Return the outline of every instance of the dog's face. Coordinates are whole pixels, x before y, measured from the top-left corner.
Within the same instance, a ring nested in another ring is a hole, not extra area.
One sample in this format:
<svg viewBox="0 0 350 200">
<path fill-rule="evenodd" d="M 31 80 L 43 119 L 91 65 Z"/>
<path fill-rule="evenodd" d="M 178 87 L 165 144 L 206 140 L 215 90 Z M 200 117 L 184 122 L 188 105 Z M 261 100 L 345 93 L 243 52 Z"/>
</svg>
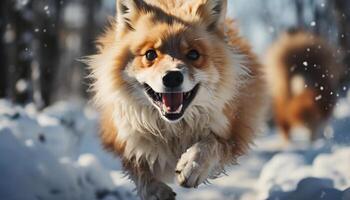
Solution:
<svg viewBox="0 0 350 200">
<path fill-rule="evenodd" d="M 120 48 L 128 51 L 126 64 L 124 68 L 124 79 L 133 90 L 133 94 L 138 96 L 139 101 L 146 101 L 158 109 L 163 119 L 170 122 L 177 122 L 186 114 L 186 110 L 196 101 L 204 105 L 210 105 L 218 83 L 225 72 L 225 68 L 231 59 L 224 40 L 223 25 L 226 5 L 226 1 L 216 0 L 185 0 L 181 1 L 143 0 L 118 0 L 117 5 L 117 36 Z"/>
<path fill-rule="evenodd" d="M 183 38 L 180 35 L 176 38 L 154 41 L 147 44 L 143 44 L 140 48 L 139 56 L 135 58 L 130 68 L 135 73 L 131 73 L 141 85 L 142 84 L 144 91 L 150 101 L 160 112 L 163 117 L 170 121 L 177 121 L 184 115 L 185 111 L 197 95 L 200 85 L 203 80 L 195 77 L 195 69 L 206 65 L 204 56 L 205 48 L 203 47 L 191 45 Z M 168 42 L 174 43 L 170 45 Z M 170 40 L 176 40 L 176 42 Z"/>
</svg>

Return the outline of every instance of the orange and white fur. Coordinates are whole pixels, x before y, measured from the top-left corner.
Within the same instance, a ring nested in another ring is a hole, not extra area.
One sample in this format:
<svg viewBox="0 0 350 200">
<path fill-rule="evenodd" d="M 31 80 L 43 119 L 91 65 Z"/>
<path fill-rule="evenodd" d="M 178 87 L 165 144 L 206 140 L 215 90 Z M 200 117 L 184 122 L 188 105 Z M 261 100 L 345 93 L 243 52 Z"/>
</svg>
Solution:
<svg viewBox="0 0 350 200">
<path fill-rule="evenodd" d="M 98 41 L 98 54 L 93 56 L 89 60 L 94 81 L 95 101 L 101 111 L 101 138 L 105 148 L 121 157 L 125 170 L 131 179 L 135 182 L 138 194 L 143 200 L 154 199 L 162 200 L 175 198 L 175 193 L 165 183 L 176 179 L 180 185 L 191 188 L 196 187 L 210 178 L 214 178 L 224 171 L 225 166 L 236 163 L 238 157 L 247 151 L 262 119 L 265 86 L 262 75 L 262 70 L 250 48 L 239 36 L 231 21 L 225 20 L 227 0 L 118 0 L 116 19 Z"/>
<path fill-rule="evenodd" d="M 300 127 L 306 127 L 310 132 L 310 141 L 315 140 L 324 125 L 331 114 L 336 101 L 336 92 L 341 70 L 340 66 L 335 59 L 340 57 L 325 41 L 324 39 L 315 35 L 301 30 L 291 29 L 290 31 L 283 34 L 272 46 L 269 50 L 266 56 L 266 67 L 267 77 L 271 91 L 273 100 L 274 115 L 276 123 L 286 141 L 290 140 L 291 132 L 293 128 Z"/>
</svg>

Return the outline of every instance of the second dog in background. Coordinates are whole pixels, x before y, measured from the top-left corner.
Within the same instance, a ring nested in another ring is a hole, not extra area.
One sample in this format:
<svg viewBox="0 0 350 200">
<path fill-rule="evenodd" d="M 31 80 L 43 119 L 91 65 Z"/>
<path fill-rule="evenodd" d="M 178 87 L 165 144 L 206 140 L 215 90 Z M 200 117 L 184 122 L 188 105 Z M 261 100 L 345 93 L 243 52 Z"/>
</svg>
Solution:
<svg viewBox="0 0 350 200">
<path fill-rule="evenodd" d="M 310 140 L 313 141 L 318 137 L 318 133 L 323 129 L 323 126 L 331 114 L 336 101 L 336 91 L 339 80 L 341 68 L 337 61 L 337 54 L 324 39 L 313 34 L 298 30 L 291 30 L 282 35 L 272 46 L 266 56 L 266 67 L 267 77 L 270 87 L 272 96 L 275 122 L 286 141 L 290 141 L 290 133 L 293 128 L 301 126 L 307 128 L 310 132 Z"/>
</svg>

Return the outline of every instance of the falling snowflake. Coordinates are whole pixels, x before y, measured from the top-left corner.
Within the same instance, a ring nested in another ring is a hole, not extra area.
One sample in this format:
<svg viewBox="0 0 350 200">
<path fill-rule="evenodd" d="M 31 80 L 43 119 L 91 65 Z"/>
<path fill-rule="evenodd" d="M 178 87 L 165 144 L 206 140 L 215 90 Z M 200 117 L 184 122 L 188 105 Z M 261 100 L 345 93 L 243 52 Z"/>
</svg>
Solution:
<svg viewBox="0 0 350 200">
<path fill-rule="evenodd" d="M 319 95 L 315 97 L 315 100 L 318 101 L 322 99 L 322 95 Z"/>
</svg>

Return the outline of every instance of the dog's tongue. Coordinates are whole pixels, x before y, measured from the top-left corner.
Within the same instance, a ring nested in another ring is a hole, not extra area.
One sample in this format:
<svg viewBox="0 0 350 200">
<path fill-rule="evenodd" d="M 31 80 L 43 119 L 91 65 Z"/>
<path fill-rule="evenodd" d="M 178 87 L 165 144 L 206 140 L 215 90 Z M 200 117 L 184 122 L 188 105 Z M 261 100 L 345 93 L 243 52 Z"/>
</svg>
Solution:
<svg viewBox="0 0 350 200">
<path fill-rule="evenodd" d="M 174 112 L 178 111 L 178 110 L 183 103 L 183 93 L 163 93 L 162 96 L 162 102 L 164 105 L 166 109 L 165 111 L 168 112 Z"/>
</svg>

